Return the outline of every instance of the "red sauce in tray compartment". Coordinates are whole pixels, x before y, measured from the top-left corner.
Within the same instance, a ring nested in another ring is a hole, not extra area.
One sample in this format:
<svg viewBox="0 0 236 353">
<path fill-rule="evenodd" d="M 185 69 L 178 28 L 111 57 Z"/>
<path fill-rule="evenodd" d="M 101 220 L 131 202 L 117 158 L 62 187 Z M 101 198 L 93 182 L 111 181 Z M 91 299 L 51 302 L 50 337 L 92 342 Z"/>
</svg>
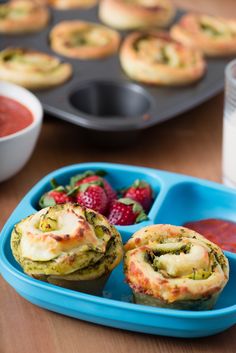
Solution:
<svg viewBox="0 0 236 353">
<path fill-rule="evenodd" d="M 4 137 L 10 135 L 19 131 L 25 128 L 30 125 L 33 121 L 33 115 L 25 106 L 18 102 L 13 99 L 4 96 L 0 96 L 0 137 Z"/>
<path fill-rule="evenodd" d="M 215 243 L 223 249 L 236 253 L 236 223 L 229 221 L 218 219 L 207 219 L 203 220 L 185 223 L 184 226 L 198 232 L 199 233 L 204 236 L 211 241 Z"/>
</svg>

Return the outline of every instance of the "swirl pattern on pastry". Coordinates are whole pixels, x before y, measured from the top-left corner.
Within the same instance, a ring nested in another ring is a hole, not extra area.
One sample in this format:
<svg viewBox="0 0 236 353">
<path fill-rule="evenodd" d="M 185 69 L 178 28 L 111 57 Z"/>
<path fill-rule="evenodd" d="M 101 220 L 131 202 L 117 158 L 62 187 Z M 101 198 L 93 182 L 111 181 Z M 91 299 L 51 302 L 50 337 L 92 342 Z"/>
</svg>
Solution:
<svg viewBox="0 0 236 353">
<path fill-rule="evenodd" d="M 119 45 L 120 39 L 119 33 L 106 27 L 95 23 L 73 20 L 75 21 L 64 21 L 55 26 L 50 33 L 50 40 L 52 49 L 58 53 L 68 57 L 82 59 L 96 59 L 105 57 L 111 55 L 117 51 Z"/>
<path fill-rule="evenodd" d="M 161 33 L 153 31 L 150 31 L 146 33 L 138 33 L 138 32 L 128 35 L 124 41 L 120 51 L 120 60 L 122 68 L 129 77 L 133 79 L 141 82 L 159 85 L 183 85 L 191 83 L 201 78 L 205 72 L 206 66 L 205 62 L 200 52 L 194 49 L 187 48 L 174 40 L 166 33 Z"/>
<path fill-rule="evenodd" d="M 117 29 L 124 30 L 136 29 L 140 28 L 149 27 L 166 27 L 170 23 L 173 18 L 175 14 L 175 10 L 173 4 L 168 0 L 101 0 L 99 7 L 99 16 L 102 22 L 108 25 Z"/>
<path fill-rule="evenodd" d="M 63 10 L 75 8 L 88 8 L 94 6 L 97 2 L 97 0 L 48 0 L 48 3 L 52 6 L 60 10 Z"/>
<path fill-rule="evenodd" d="M 121 261 L 123 253 L 121 237 L 114 227 L 110 225 L 105 217 L 92 210 L 83 208 L 76 204 L 69 204 L 58 205 L 45 208 L 21 221 L 14 228 L 11 238 L 11 246 L 13 254 L 22 267 L 25 273 L 36 278 L 47 280 L 49 283 L 51 278 L 66 281 L 89 280 L 100 277 L 109 272 Z"/>
<path fill-rule="evenodd" d="M 219 247 L 199 234 L 187 228 L 169 225 L 155 225 L 143 228 L 135 233 L 125 246 L 125 272 L 127 281 L 133 290 L 136 302 L 150 305 L 173 308 L 198 310 L 209 309 L 214 305 L 218 296 L 228 281 L 229 271 L 228 261 Z"/>
<path fill-rule="evenodd" d="M 232 55 L 236 53 L 236 20 L 225 19 L 223 18 L 200 14 L 189 13 L 185 15 L 180 19 L 179 23 L 175 24 L 171 29 L 171 36 L 183 44 L 193 48 L 197 48 L 201 50 L 205 55 L 214 57 L 215 56 L 225 56 Z"/>
<path fill-rule="evenodd" d="M 12 82 L 30 89 L 38 89 L 49 88 L 63 83 L 72 75 L 72 69 L 71 65 L 67 63 L 63 63 L 57 58 L 41 52 L 33 50 L 20 48 L 8 48 L 0 52 L 0 79 Z"/>
<path fill-rule="evenodd" d="M 45 6 L 41 5 L 37 2 L 26 0 L 12 0 L 5 4 L 0 4 L 0 33 L 13 34 L 18 34 L 31 32 L 35 32 L 40 30 L 46 26 L 49 20 L 49 11 Z"/>
</svg>

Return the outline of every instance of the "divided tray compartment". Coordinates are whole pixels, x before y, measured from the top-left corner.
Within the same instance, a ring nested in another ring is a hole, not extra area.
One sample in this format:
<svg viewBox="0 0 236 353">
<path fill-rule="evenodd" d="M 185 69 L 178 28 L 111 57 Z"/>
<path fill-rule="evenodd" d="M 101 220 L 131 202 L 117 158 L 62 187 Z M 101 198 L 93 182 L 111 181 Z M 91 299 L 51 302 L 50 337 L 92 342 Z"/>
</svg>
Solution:
<svg viewBox="0 0 236 353">
<path fill-rule="evenodd" d="M 62 168 L 51 173 L 38 182 L 27 194 L 18 205 L 3 228 L 0 238 L 0 268 L 2 276 L 20 295 L 32 303 L 44 308 L 69 316 L 103 325 L 145 333 L 179 337 L 200 337 L 212 335 L 225 330 L 236 323 L 236 254 L 225 251 L 230 263 L 230 279 L 213 310 L 203 311 L 191 311 L 168 309 L 133 304 L 131 290 L 124 280 L 122 263 L 114 270 L 105 286 L 102 296 L 96 296 L 59 287 L 34 279 L 24 274 L 22 270 L 13 257 L 10 247 L 10 237 L 13 226 L 23 218 L 37 211 L 39 197 L 50 188 L 50 181 L 53 177 L 60 183 L 68 183 L 71 176 L 86 170 L 104 170 L 108 173 L 106 177 L 115 189 L 119 189 L 128 185 L 138 178 L 144 179 L 151 184 L 155 195 L 155 199 L 148 215 L 148 220 L 135 225 L 127 226 L 116 226 L 122 236 L 123 242 L 127 241 L 134 232 L 147 225 L 157 223 L 167 223 L 179 225 L 189 221 L 215 217 L 229 220 L 236 221 L 236 191 L 220 184 L 191 177 L 143 167 L 104 163 L 83 163 Z"/>
<path fill-rule="evenodd" d="M 226 65 L 232 58 L 217 58 L 207 59 L 208 66 L 206 75 L 197 83 L 183 87 L 158 87 L 136 83 L 129 79 L 122 70 L 119 61 L 118 54 L 99 60 L 82 60 L 72 59 L 58 55 L 51 50 L 49 40 L 50 29 L 63 20 L 79 19 L 99 23 L 101 23 L 97 15 L 98 10 L 96 6 L 90 9 L 57 10 L 51 9 L 51 20 L 48 26 L 39 33 L 20 35 L 0 35 L 0 50 L 9 47 L 19 46 L 41 50 L 49 54 L 57 56 L 73 66 L 73 77 L 62 85 L 51 89 L 34 92 L 41 101 L 46 112 L 84 128 L 84 132 L 92 135 L 92 143 L 106 145 L 130 144 L 137 136 L 140 131 L 171 118 L 200 104 L 215 95 L 223 89 L 224 81 L 224 69 Z M 184 11 L 178 10 L 174 22 L 178 20 Z M 122 39 L 128 33 L 120 32 Z"/>
</svg>

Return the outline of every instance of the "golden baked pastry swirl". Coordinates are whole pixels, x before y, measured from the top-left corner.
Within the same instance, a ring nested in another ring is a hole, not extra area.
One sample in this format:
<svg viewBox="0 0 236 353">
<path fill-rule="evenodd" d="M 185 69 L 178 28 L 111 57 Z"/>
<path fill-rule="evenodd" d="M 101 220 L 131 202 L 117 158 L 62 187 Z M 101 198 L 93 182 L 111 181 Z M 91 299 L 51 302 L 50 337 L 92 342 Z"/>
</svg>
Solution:
<svg viewBox="0 0 236 353">
<path fill-rule="evenodd" d="M 62 205 L 57 205 L 45 208 L 21 221 L 14 228 L 11 237 L 11 246 L 13 254 L 22 267 L 25 273 L 39 279 L 60 285 L 67 283 L 77 282 L 83 280 L 93 280 L 111 272 L 118 264 L 121 260 L 123 255 L 122 241 L 120 235 L 114 227 L 109 223 L 105 217 L 92 210 L 83 208 L 76 204 L 67 203 Z"/>
<path fill-rule="evenodd" d="M 148 27 L 166 27 L 170 23 L 173 18 L 175 14 L 175 9 L 172 3 L 168 0 L 101 0 L 99 7 L 99 16 L 102 22 L 110 26 L 120 30 L 127 30 L 143 28 Z"/>
<path fill-rule="evenodd" d="M 191 47 L 200 49 L 205 55 L 214 57 L 215 56 L 226 56 L 236 54 L 236 20 L 226 19 L 219 17 L 214 17 L 207 15 L 190 13 L 185 15 L 181 18 L 179 22 L 172 27 L 171 32 L 172 37 L 184 44 Z"/>
<path fill-rule="evenodd" d="M 72 75 L 72 69 L 71 65 L 67 63 L 63 63 L 57 58 L 41 52 L 29 49 L 15 48 L 8 48 L 0 52 L 0 79 L 12 82 L 30 89 L 38 89 L 49 88 L 63 83 Z"/>
<path fill-rule="evenodd" d="M 144 33 L 140 32 L 132 33 L 126 37 L 120 51 L 120 59 L 122 68 L 129 77 L 133 79 L 141 82 L 159 85 L 183 85 L 191 83 L 202 77 L 205 71 L 206 65 L 204 60 L 200 52 L 194 49 L 187 48 L 174 40 L 166 33 L 161 33 L 153 31 L 151 31 Z"/>
<path fill-rule="evenodd" d="M 48 0 L 48 3 L 52 6 L 60 10 L 63 10 L 75 8 L 88 8 L 94 6 L 97 2 L 97 0 Z"/>
<path fill-rule="evenodd" d="M 228 261 L 220 248 L 199 234 L 187 228 L 169 225 L 155 225 L 143 228 L 135 233 L 125 246 L 126 251 L 124 264 L 126 278 L 133 291 L 136 303 L 170 308 L 200 310 L 211 309 L 215 303 L 220 293 L 228 281 L 229 271 Z"/>
<path fill-rule="evenodd" d="M 13 34 L 19 34 L 29 32 L 35 32 L 40 30 L 46 26 L 49 20 L 49 13 L 48 9 L 44 6 L 37 2 L 26 0 L 12 0 L 4 4 L 0 4 L 0 33 Z"/>
<path fill-rule="evenodd" d="M 99 24 L 88 22 L 75 20 L 73 21 L 64 21 L 55 26 L 50 33 L 50 40 L 52 49 L 56 52 L 62 55 L 73 58 L 84 59 L 96 59 L 108 56 L 116 52 L 118 48 L 120 40 L 120 36 L 117 32 Z"/>
</svg>

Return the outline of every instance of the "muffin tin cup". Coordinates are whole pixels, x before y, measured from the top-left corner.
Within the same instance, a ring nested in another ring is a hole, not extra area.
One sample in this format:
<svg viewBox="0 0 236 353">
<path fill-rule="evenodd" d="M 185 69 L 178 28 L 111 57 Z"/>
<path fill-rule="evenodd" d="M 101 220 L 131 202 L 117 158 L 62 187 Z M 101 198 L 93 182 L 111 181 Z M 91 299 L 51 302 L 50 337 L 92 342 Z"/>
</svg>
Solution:
<svg viewBox="0 0 236 353">
<path fill-rule="evenodd" d="M 125 283 L 122 264 L 113 270 L 101 294 L 93 295 L 72 290 L 34 279 L 26 275 L 13 257 L 10 247 L 10 238 L 13 226 L 23 218 L 37 211 L 38 207 L 37 203 L 41 195 L 50 189 L 50 179 L 55 178 L 59 183 L 67 184 L 71 176 L 87 170 L 107 170 L 106 178 L 114 188 L 120 189 L 130 184 L 137 178 L 145 180 L 150 183 L 154 191 L 155 199 L 148 215 L 148 220 L 129 226 L 116 226 L 125 243 L 139 228 L 156 223 L 167 223 L 177 225 L 182 225 L 186 222 L 207 218 L 219 218 L 236 221 L 236 191 L 216 183 L 192 177 L 148 168 L 106 163 L 86 163 L 64 167 L 49 174 L 36 184 L 22 200 L 10 217 L 3 229 L 0 238 L 0 270 L 6 281 L 22 296 L 32 303 L 49 310 L 80 319 L 104 325 L 140 332 L 179 337 L 200 337 L 212 335 L 225 330 L 236 323 L 236 301 L 235 294 L 236 286 L 235 282 L 236 272 L 236 254 L 224 251 L 230 262 L 230 276 L 229 281 L 212 310 L 197 311 L 162 308 L 133 303 L 131 288 Z"/>
<path fill-rule="evenodd" d="M 112 55 L 104 59 L 96 60 L 78 60 L 60 56 L 51 51 L 49 40 L 49 33 L 56 24 L 64 20 L 82 20 L 100 23 L 97 6 L 89 9 L 76 9 L 64 11 L 51 10 L 52 16 L 49 26 L 38 33 L 18 36 L 10 35 L 0 35 L 0 50 L 9 47 L 19 46 L 36 49 L 58 57 L 72 65 L 73 69 L 72 78 L 60 86 L 50 89 L 34 92 L 43 104 L 45 111 L 57 117 L 82 127 L 89 136 L 86 140 L 90 143 L 102 145 L 132 144 L 142 130 L 178 115 L 202 103 L 222 90 L 224 83 L 224 67 L 232 58 L 216 58 L 207 60 L 208 67 L 206 75 L 199 81 L 193 84 L 182 87 L 162 87 L 147 85 L 130 80 L 123 71 L 120 65 L 118 54 Z M 174 21 L 177 21 L 184 12 L 179 10 Z M 122 39 L 128 32 L 120 32 Z"/>
<path fill-rule="evenodd" d="M 62 279 L 58 277 L 48 276 L 50 277 L 43 279 L 44 278 L 40 279 L 43 280 L 48 283 L 53 284 L 58 286 L 76 291 L 93 295 L 102 296 L 103 290 L 106 283 L 110 275 L 110 273 L 104 275 L 99 278 L 98 278 L 91 280 L 82 280 L 78 281 L 68 280 Z"/>
</svg>

